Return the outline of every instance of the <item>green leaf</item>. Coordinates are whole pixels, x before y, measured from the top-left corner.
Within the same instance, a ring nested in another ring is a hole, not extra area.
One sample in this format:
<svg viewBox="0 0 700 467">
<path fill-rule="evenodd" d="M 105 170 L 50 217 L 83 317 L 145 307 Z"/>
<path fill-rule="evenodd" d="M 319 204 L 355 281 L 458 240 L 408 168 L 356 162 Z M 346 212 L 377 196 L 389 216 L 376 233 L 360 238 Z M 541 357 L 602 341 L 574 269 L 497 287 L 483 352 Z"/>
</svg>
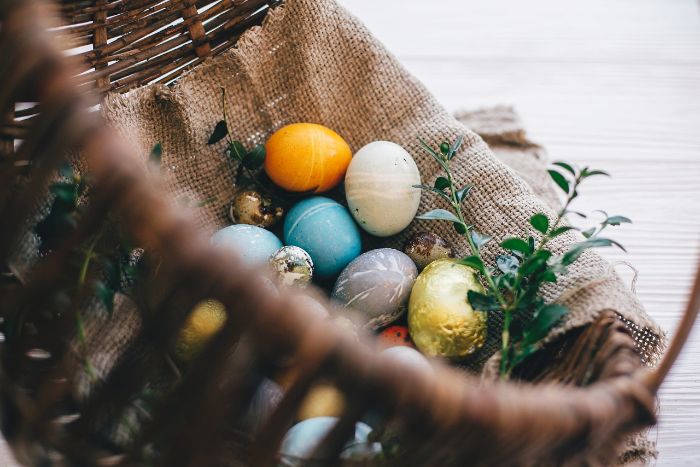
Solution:
<svg viewBox="0 0 700 467">
<path fill-rule="evenodd" d="M 419 137 L 418 139 L 423 149 L 435 159 L 445 172 L 448 172 L 449 169 L 445 161 L 442 156 L 433 150 L 423 139 Z"/>
<path fill-rule="evenodd" d="M 557 282 L 557 277 L 556 273 L 552 270 L 550 269 L 546 269 L 542 274 L 541 278 L 543 282 L 548 282 L 553 283 Z"/>
<path fill-rule="evenodd" d="M 564 213 L 569 214 L 574 214 L 582 218 L 587 218 L 587 216 L 585 213 L 578 211 L 568 210 Z"/>
<path fill-rule="evenodd" d="M 530 218 L 530 222 L 533 227 L 542 234 L 546 234 L 549 227 L 549 220 L 547 216 L 541 213 L 537 213 Z"/>
<path fill-rule="evenodd" d="M 485 271 L 485 267 L 483 262 L 480 257 L 474 256 L 470 256 L 465 258 L 464 258 L 457 261 L 458 263 L 475 269 L 483 274 Z"/>
<path fill-rule="evenodd" d="M 216 125 L 213 131 L 208 140 L 207 144 L 209 145 L 214 144 L 222 140 L 228 133 L 227 124 L 225 120 L 220 120 Z"/>
<path fill-rule="evenodd" d="M 567 307 L 557 304 L 549 304 L 537 309 L 532 320 L 526 326 L 523 333 L 523 341 L 524 345 L 534 344 L 546 337 L 549 332 L 561 319 L 568 311 Z"/>
<path fill-rule="evenodd" d="M 100 301 L 105 307 L 110 314 L 111 314 L 113 310 L 115 291 L 102 281 L 99 280 L 95 282 L 95 292 Z"/>
<path fill-rule="evenodd" d="M 559 172 L 554 170 L 547 170 L 553 180 L 564 192 L 568 194 L 570 189 L 568 180 Z"/>
<path fill-rule="evenodd" d="M 500 255 L 496 257 L 496 263 L 498 268 L 505 274 L 514 274 L 517 272 L 520 262 L 518 258 L 514 256 L 510 255 Z"/>
<path fill-rule="evenodd" d="M 70 179 L 72 179 L 74 174 L 74 172 L 70 162 L 66 161 L 63 161 L 59 167 L 58 172 L 59 177 Z"/>
<path fill-rule="evenodd" d="M 610 174 L 604 171 L 598 170 L 589 170 L 587 167 L 582 170 L 580 175 L 582 179 L 587 178 L 593 176 L 598 176 L 598 175 L 610 177 Z"/>
<path fill-rule="evenodd" d="M 526 254 L 530 252 L 530 247 L 527 242 L 523 240 L 518 238 L 513 237 L 505 240 L 501 243 L 501 247 L 507 250 L 516 251 Z"/>
<path fill-rule="evenodd" d="M 242 161 L 243 165 L 249 169 L 253 170 L 259 168 L 263 165 L 266 155 L 264 146 L 260 145 L 256 145 L 250 152 L 245 155 Z"/>
<path fill-rule="evenodd" d="M 554 238 L 562 234 L 571 230 L 573 230 L 576 228 L 569 226 L 562 226 L 557 228 L 550 232 L 550 234 L 549 234 L 551 238 Z"/>
<path fill-rule="evenodd" d="M 574 176 L 576 176 L 576 171 L 570 164 L 560 161 L 556 162 L 554 162 L 553 165 L 558 166 L 562 168 Z"/>
<path fill-rule="evenodd" d="M 161 164 L 162 154 L 162 144 L 158 141 L 153 147 L 149 156 L 149 161 L 158 166 L 162 165 Z"/>
<path fill-rule="evenodd" d="M 617 226 L 623 223 L 632 223 L 632 221 L 628 218 L 623 216 L 617 215 L 615 216 L 611 216 L 606 219 L 605 223 L 609 225 L 616 226 Z"/>
<path fill-rule="evenodd" d="M 443 190 L 449 187 L 450 183 L 448 179 L 444 177 L 439 177 L 435 180 L 434 187 L 439 190 Z"/>
<path fill-rule="evenodd" d="M 412 185 L 413 188 L 418 188 L 423 190 L 426 191 L 432 192 L 440 196 L 447 201 L 450 202 L 452 201 L 449 195 L 447 195 L 444 191 L 440 190 L 437 189 L 431 186 L 425 185 L 419 184 L 421 185 Z"/>
<path fill-rule="evenodd" d="M 449 160 L 453 160 L 452 159 L 456 154 L 459 150 L 462 144 L 464 139 L 464 135 L 460 135 L 454 142 L 449 151 L 447 156 Z"/>
<path fill-rule="evenodd" d="M 536 272 L 546 266 L 548 260 L 551 256 L 551 252 L 547 250 L 540 250 L 532 256 L 525 261 L 520 269 L 520 273 L 524 276 L 528 276 Z"/>
<path fill-rule="evenodd" d="M 485 244 L 491 240 L 493 238 L 490 236 L 481 234 L 475 231 L 472 231 L 470 236 L 471 236 L 472 241 L 479 250 L 484 244 Z"/>
<path fill-rule="evenodd" d="M 440 151 L 443 155 L 447 156 L 449 152 L 450 148 L 450 147 L 449 143 L 445 142 L 442 142 L 440 146 Z"/>
<path fill-rule="evenodd" d="M 473 187 L 473 185 L 468 185 L 456 192 L 456 194 L 457 202 L 460 203 L 469 196 L 470 192 Z"/>
<path fill-rule="evenodd" d="M 460 222 L 454 222 L 453 225 L 454 229 L 461 235 L 463 235 L 467 233 L 468 229 L 468 227 L 464 224 Z"/>
<path fill-rule="evenodd" d="M 494 297 L 477 292 L 473 290 L 469 290 L 467 293 L 467 302 L 471 305 L 473 309 L 480 311 L 499 311 L 501 308 L 498 302 Z"/>
<path fill-rule="evenodd" d="M 444 209 L 435 209 L 416 217 L 417 219 L 426 220 L 445 220 L 460 223 L 462 222 L 458 219 L 456 215 Z"/>
<path fill-rule="evenodd" d="M 577 260 L 584 251 L 591 248 L 604 247 L 615 245 L 619 247 L 624 251 L 626 251 L 622 245 L 617 242 L 610 239 L 595 237 L 572 245 L 569 249 L 563 256 L 561 262 L 566 266 L 571 264 Z"/>
<path fill-rule="evenodd" d="M 233 141 L 229 146 L 229 156 L 233 159 L 239 161 L 243 161 L 247 154 L 245 147 L 238 141 Z"/>
<path fill-rule="evenodd" d="M 595 233 L 596 229 L 594 226 L 593 228 L 591 228 L 581 232 L 584 237 L 589 238 Z"/>
</svg>

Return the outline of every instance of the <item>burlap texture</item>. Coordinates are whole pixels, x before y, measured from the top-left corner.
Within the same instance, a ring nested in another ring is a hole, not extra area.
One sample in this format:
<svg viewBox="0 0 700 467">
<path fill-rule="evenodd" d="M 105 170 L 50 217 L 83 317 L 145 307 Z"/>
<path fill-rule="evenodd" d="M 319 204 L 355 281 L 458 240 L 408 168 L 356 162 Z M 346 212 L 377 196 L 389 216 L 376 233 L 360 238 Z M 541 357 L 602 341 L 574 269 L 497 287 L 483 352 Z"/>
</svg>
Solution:
<svg viewBox="0 0 700 467">
<path fill-rule="evenodd" d="M 528 141 L 514 115 L 505 109 L 490 113 L 460 115 L 462 120 L 476 127 L 497 149 L 497 158 L 481 137 L 447 113 L 415 78 L 405 71 L 395 58 L 378 43 L 361 23 L 331 0 L 289 0 L 269 13 L 264 25 L 243 34 L 237 46 L 182 76 L 174 86 L 153 85 L 106 97 L 102 110 L 107 120 L 146 158 L 156 141 L 162 143 L 166 184 L 174 194 L 184 193 L 199 200 L 213 200 L 195 211 L 197 220 L 209 233 L 228 224 L 226 210 L 235 189 L 233 170 L 227 161 L 224 141 L 210 146 L 205 143 L 222 114 L 222 88 L 226 89 L 226 111 L 232 135 L 248 146 L 263 143 L 272 132 L 286 124 L 303 121 L 324 124 L 342 135 L 354 151 L 373 140 L 391 140 L 403 146 L 415 158 L 424 183 L 431 184 L 439 173 L 439 166 L 419 148 L 417 136 L 434 146 L 465 134 L 465 141 L 453 164 L 458 185 L 475 184 L 466 206 L 467 218 L 479 232 L 495 237 L 485 250 L 489 259 L 498 253 L 498 241 L 512 235 L 536 235 L 527 222 L 534 213 L 543 212 L 553 219 L 558 201 L 544 171 L 545 158 L 540 148 Z M 613 308 L 636 330 L 640 353 L 652 364 L 660 353 L 664 333 L 647 315 L 638 301 L 600 256 L 588 251 L 571 269 L 567 276 L 544 291 L 545 299 L 563 301 L 571 310 L 564 323 L 551 334 L 550 340 L 593 321 L 601 309 Z M 382 242 L 384 246 L 399 248 L 415 231 L 432 230 L 453 242 L 461 255 L 468 249 L 449 223 L 414 221 L 405 231 Z M 465 366 L 492 376 L 499 342 L 496 331 L 481 350 Z M 564 252 L 568 245 L 582 238 L 571 232 L 549 243 L 555 253 Z M 444 206 L 437 197 L 423 193 L 419 212 Z"/>
</svg>

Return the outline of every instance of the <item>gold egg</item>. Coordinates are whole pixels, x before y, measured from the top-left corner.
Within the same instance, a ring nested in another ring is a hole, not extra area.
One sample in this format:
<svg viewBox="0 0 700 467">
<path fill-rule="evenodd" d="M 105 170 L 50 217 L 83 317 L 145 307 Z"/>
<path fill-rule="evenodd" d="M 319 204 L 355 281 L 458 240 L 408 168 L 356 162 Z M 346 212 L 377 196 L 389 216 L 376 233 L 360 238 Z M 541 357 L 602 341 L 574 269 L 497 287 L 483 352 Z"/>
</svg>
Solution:
<svg viewBox="0 0 700 467">
<path fill-rule="evenodd" d="M 175 349 L 177 355 L 183 362 L 190 362 L 202 349 L 206 344 L 224 325 L 227 317 L 225 308 L 223 304 L 215 300 L 208 300 L 198 303 L 188 317 L 178 336 Z"/>
<path fill-rule="evenodd" d="M 474 270 L 451 259 L 439 259 L 429 264 L 418 277 L 412 290 L 409 302 L 408 321 L 410 334 L 418 349 L 425 355 L 455 359 L 460 359 L 468 356 L 484 345 L 487 333 L 487 317 L 485 312 L 475 311 L 467 301 L 467 291 L 472 290 L 483 293 L 483 289 Z"/>
<path fill-rule="evenodd" d="M 345 406 L 345 400 L 343 395 L 338 389 L 331 385 L 323 383 L 320 383 L 312 387 L 302 403 L 299 409 L 297 416 L 298 420 L 303 420 L 311 418 L 328 416 L 333 417 L 341 417 Z"/>
</svg>

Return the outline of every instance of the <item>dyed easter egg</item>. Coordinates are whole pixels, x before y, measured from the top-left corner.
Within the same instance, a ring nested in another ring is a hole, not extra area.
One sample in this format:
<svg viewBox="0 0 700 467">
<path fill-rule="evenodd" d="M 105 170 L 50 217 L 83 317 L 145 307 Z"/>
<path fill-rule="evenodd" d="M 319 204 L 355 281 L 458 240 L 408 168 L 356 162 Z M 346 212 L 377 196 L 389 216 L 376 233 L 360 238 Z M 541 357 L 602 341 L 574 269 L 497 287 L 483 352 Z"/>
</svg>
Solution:
<svg viewBox="0 0 700 467">
<path fill-rule="evenodd" d="M 280 451 L 280 465 L 288 467 L 295 467 L 305 465 L 309 465 L 309 461 L 319 462 L 327 459 L 312 458 L 315 450 L 340 420 L 335 417 L 316 417 L 299 422 L 288 431 L 282 441 Z M 368 437 L 372 430 L 369 426 L 361 422 L 356 422 L 355 432 L 351 439 L 346 443 L 339 458 L 346 460 L 372 460 L 382 451 L 379 443 L 369 441 Z"/>
<path fill-rule="evenodd" d="M 360 149 L 352 158 L 345 177 L 345 191 L 349 209 L 360 226 L 372 235 L 384 237 L 396 234 L 408 226 L 415 216 L 420 202 L 421 190 L 412 186 L 421 183 L 418 169 L 413 159 L 405 149 L 395 143 L 384 141 L 377 141 L 368 144 Z"/>
<path fill-rule="evenodd" d="M 216 232 L 211 238 L 213 244 L 218 245 L 236 252 L 245 264 L 257 266 L 266 264 L 272 254 L 282 247 L 281 241 L 271 232 L 262 228 L 245 224 L 239 224 L 226 227 Z"/>
<path fill-rule="evenodd" d="M 244 191 L 236 195 L 232 201 L 229 212 L 229 217 L 232 222 L 238 224 L 247 224 L 265 228 L 270 227 L 277 223 L 283 216 L 283 208 L 274 206 L 270 198 L 265 197 L 255 191 Z"/>
<path fill-rule="evenodd" d="M 433 367 L 423 355 L 412 347 L 396 346 L 383 350 L 380 354 L 394 362 L 427 371 L 433 371 Z"/>
<path fill-rule="evenodd" d="M 409 333 L 409 329 L 405 326 L 390 326 L 382 331 L 379 335 L 379 338 L 382 343 L 388 347 L 399 346 L 414 347 L 414 346 Z"/>
<path fill-rule="evenodd" d="M 334 386 L 329 384 L 321 383 L 314 386 L 309 390 L 300 407 L 297 414 L 297 419 L 302 420 L 324 416 L 330 416 L 337 417 L 341 416 L 345 407 L 345 399 L 342 393 Z"/>
<path fill-rule="evenodd" d="M 312 278 L 314 268 L 312 259 L 306 251 L 296 246 L 284 246 L 271 256 L 269 262 L 273 271 L 283 285 L 288 286 L 293 286 L 306 287 Z"/>
<path fill-rule="evenodd" d="M 415 263 L 420 271 L 433 261 L 443 258 L 453 258 L 455 255 L 454 249 L 450 243 L 435 233 L 429 232 L 419 232 L 412 236 L 405 245 L 403 250 Z"/>
<path fill-rule="evenodd" d="M 284 127 L 276 131 L 268 140 L 266 144 L 265 171 L 275 184 L 289 191 L 300 192 L 313 191 L 320 193 L 330 190 L 341 182 L 352 157 L 351 149 L 342 137 L 327 127 L 311 123 L 295 123 Z"/>
<path fill-rule="evenodd" d="M 242 420 L 242 426 L 244 430 L 255 433 L 263 426 L 277 407 L 285 394 L 281 387 L 273 381 L 267 379 L 263 379 L 257 389 Z"/>
<path fill-rule="evenodd" d="M 198 303 L 187 318 L 183 326 L 180 330 L 176 343 L 175 352 L 178 358 L 184 362 L 190 362 L 202 349 L 206 344 L 223 326 L 227 317 L 225 308 L 223 304 L 215 300 L 208 300 Z"/>
<path fill-rule="evenodd" d="M 460 359 L 473 353 L 484 344 L 486 337 L 487 316 L 485 312 L 475 311 L 467 301 L 467 291 L 472 290 L 483 293 L 483 289 L 474 270 L 451 259 L 440 259 L 429 264 L 418 277 L 415 283 L 409 300 L 408 323 L 411 336 L 417 348 L 426 355 Z"/>
<path fill-rule="evenodd" d="M 340 204 L 328 198 L 317 196 L 300 201 L 289 210 L 284 223 L 284 239 L 286 244 L 300 247 L 310 254 L 314 265 L 317 277 L 323 279 L 334 277 L 351 261 L 361 253 L 361 243 L 360 232 L 347 210 Z"/>
<path fill-rule="evenodd" d="M 393 321 L 403 313 L 410 294 L 411 288 L 418 274 L 416 267 L 412 260 L 403 253 L 398 250 L 387 248 L 368 251 L 355 259 L 342 271 L 336 282 L 332 291 L 332 297 L 342 303 L 347 307 L 351 307 L 365 314 L 368 320 L 367 327 L 374 329 L 381 327 Z"/>
</svg>

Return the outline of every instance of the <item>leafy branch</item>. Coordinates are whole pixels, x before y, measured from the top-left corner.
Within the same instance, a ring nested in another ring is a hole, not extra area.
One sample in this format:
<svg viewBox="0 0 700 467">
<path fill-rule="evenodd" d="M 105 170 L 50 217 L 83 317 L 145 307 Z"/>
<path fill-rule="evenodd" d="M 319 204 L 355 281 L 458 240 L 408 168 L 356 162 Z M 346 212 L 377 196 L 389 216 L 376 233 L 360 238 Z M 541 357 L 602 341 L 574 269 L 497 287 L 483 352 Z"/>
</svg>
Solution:
<svg viewBox="0 0 700 467">
<path fill-rule="evenodd" d="M 496 268 L 486 266 L 481 251 L 482 247 L 492 239 L 478 232 L 466 221 L 462 208 L 473 186 L 456 187 L 450 166 L 464 138 L 460 137 L 452 144 L 443 142 L 438 151 L 420 139 L 421 146 L 441 167 L 445 176 L 438 177 L 432 186 L 424 185 L 415 186 L 439 196 L 449 204 L 452 210 L 436 209 L 421 215 L 417 219 L 450 221 L 458 233 L 465 237 L 472 255 L 460 260 L 461 264 L 474 268 L 487 286 L 484 294 L 469 290 L 466 298 L 473 308 L 481 311 L 501 313 L 503 319 L 500 374 L 503 379 L 509 378 L 514 368 L 539 349 L 544 338 L 569 310 L 560 304 L 546 304 L 541 295 L 541 289 L 545 284 L 556 282 L 583 253 L 590 248 L 615 246 L 625 250 L 618 242 L 600 235 L 607 227 L 632 222 L 624 216 L 611 216 L 600 210 L 605 218 L 597 226 L 581 232 L 585 240 L 573 244 L 562 254 L 556 255 L 548 248 L 548 244 L 557 237 L 578 228 L 564 223 L 567 215 L 574 214 L 585 218 L 586 215 L 569 209 L 572 203 L 578 196 L 581 184 L 587 179 L 596 176 L 609 176 L 605 172 L 584 167 L 580 170 L 565 162 L 555 162 L 549 173 L 553 181 L 566 195 L 562 208 L 552 222 L 544 213 L 536 213 L 529 220 L 532 227 L 539 235 L 539 241 L 532 236 L 505 238 L 499 246 L 508 253 L 496 256 Z M 513 323 L 516 316 L 525 322 L 514 329 Z"/>
</svg>

